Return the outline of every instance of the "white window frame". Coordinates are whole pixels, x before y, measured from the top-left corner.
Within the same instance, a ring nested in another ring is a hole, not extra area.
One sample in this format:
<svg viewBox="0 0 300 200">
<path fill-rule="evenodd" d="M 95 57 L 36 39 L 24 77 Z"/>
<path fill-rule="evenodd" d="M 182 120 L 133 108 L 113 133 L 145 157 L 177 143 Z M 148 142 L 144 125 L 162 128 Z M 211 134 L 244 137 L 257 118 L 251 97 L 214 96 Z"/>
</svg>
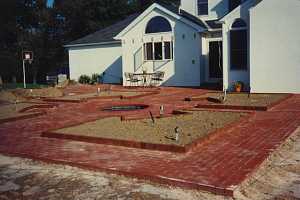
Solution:
<svg viewBox="0 0 300 200">
<path fill-rule="evenodd" d="M 143 48 L 144 48 L 143 52 L 143 56 L 144 62 L 153 61 L 159 62 L 164 61 L 172 61 L 174 57 L 174 42 L 171 40 L 168 40 L 164 41 L 159 41 L 147 42 L 143 43 Z M 162 59 L 160 60 L 156 60 L 155 57 L 155 46 L 154 44 L 156 43 L 162 43 Z M 152 60 L 148 60 L 147 57 L 147 48 L 145 48 L 145 47 L 147 43 L 152 43 L 152 50 L 153 58 Z M 166 59 L 165 56 L 165 42 L 170 42 L 170 59 Z"/>
</svg>

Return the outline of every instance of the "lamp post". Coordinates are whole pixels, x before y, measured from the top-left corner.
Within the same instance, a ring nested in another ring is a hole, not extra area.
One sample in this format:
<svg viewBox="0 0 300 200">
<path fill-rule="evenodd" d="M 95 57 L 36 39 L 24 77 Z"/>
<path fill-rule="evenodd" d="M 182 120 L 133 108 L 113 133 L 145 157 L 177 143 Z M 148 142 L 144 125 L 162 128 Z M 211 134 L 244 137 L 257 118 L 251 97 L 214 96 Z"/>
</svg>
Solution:
<svg viewBox="0 0 300 200">
<path fill-rule="evenodd" d="M 26 86 L 26 73 L 25 64 L 27 60 L 30 64 L 31 64 L 33 60 L 33 52 L 31 51 L 24 51 L 22 52 L 23 70 L 23 83 L 24 89 L 28 88 Z"/>
<path fill-rule="evenodd" d="M 25 64 L 25 60 L 23 60 L 23 84 L 25 90 L 26 88 L 26 75 Z"/>
</svg>

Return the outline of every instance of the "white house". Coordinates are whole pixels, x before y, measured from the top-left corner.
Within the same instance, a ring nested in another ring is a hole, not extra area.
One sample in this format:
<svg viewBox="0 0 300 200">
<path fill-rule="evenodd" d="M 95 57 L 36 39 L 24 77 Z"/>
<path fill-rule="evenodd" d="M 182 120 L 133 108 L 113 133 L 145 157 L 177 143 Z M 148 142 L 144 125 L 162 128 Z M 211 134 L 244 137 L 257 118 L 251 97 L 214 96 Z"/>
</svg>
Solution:
<svg viewBox="0 0 300 200">
<path fill-rule="evenodd" d="M 83 74 L 102 73 L 105 83 L 119 83 L 123 80 L 122 84 L 126 85 L 125 72 L 139 73 L 145 70 L 149 72 L 164 71 L 165 77 L 161 84 L 165 86 L 200 86 L 207 83 L 215 83 L 222 82 L 224 89 L 231 90 L 234 83 L 241 80 L 244 84 L 246 89 L 256 93 L 300 93 L 300 29 L 298 25 L 300 17 L 300 0 L 182 0 L 179 8 L 169 5 L 153 4 L 141 14 L 134 14 L 116 24 L 66 45 L 69 51 L 70 77 L 76 79 Z"/>
</svg>

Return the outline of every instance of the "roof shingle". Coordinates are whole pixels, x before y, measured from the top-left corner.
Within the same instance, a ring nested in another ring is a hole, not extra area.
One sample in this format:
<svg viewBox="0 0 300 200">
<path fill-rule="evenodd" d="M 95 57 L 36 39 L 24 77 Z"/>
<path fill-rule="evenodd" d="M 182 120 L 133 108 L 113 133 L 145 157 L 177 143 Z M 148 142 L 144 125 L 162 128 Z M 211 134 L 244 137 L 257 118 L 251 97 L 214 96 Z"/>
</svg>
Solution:
<svg viewBox="0 0 300 200">
<path fill-rule="evenodd" d="M 88 35 L 84 37 L 71 42 L 66 46 L 68 46 L 86 44 L 95 44 L 108 42 L 115 41 L 117 40 L 114 40 L 114 36 L 115 36 L 131 23 L 131 22 L 139 16 L 139 13 L 136 13 L 129 16 L 123 20 L 118 22 L 117 23 L 100 30 Z"/>
</svg>

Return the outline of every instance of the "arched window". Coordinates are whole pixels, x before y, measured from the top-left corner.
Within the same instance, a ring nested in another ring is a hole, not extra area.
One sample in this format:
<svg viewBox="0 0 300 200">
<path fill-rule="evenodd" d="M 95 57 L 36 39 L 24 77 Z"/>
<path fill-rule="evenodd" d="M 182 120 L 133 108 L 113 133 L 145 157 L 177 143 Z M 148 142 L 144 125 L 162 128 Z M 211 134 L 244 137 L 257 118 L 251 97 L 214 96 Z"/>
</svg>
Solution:
<svg viewBox="0 0 300 200">
<path fill-rule="evenodd" d="M 241 4 L 241 0 L 229 0 L 229 11 L 232 11 L 233 10 Z"/>
<path fill-rule="evenodd" d="M 236 19 L 232 25 L 232 29 L 237 28 L 247 28 L 247 25 L 245 21 L 241 19 Z"/>
<path fill-rule="evenodd" d="M 230 34 L 231 64 L 231 69 L 236 70 L 245 70 L 247 69 L 248 57 L 248 44 L 247 29 L 247 25 L 244 20 L 240 19 L 237 19 L 232 25 L 231 29 Z"/>
<path fill-rule="evenodd" d="M 171 26 L 168 20 L 163 17 L 159 16 L 157 16 L 153 18 L 148 22 L 145 33 L 147 34 L 150 33 L 169 32 L 173 31 L 172 30 Z"/>
</svg>

